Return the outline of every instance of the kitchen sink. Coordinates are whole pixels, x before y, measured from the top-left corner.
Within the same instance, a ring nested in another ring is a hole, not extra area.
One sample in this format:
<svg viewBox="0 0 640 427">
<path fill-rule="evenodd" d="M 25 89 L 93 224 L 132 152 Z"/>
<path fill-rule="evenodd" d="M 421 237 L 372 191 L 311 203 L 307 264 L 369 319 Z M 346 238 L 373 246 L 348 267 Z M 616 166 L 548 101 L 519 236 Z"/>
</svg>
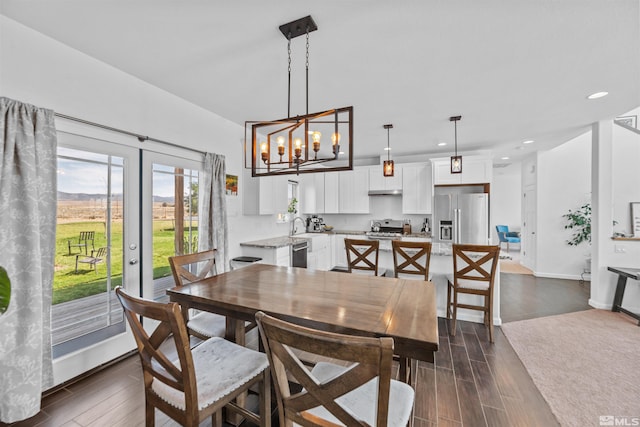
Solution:
<svg viewBox="0 0 640 427">
<path fill-rule="evenodd" d="M 329 242 L 329 237 L 327 234 L 319 233 L 299 233 L 301 234 L 296 234 L 292 237 L 298 238 L 302 238 L 307 239 L 309 243 L 308 246 L 308 251 L 313 252 L 321 249 L 328 246 Z"/>
</svg>

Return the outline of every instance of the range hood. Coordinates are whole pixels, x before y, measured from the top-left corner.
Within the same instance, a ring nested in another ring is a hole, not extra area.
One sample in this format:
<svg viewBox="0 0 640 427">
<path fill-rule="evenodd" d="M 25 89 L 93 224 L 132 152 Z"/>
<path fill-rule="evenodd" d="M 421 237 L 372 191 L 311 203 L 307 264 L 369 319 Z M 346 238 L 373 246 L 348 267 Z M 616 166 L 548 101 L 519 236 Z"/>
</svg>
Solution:
<svg viewBox="0 0 640 427">
<path fill-rule="evenodd" d="M 401 196 L 402 194 L 402 189 L 390 190 L 392 189 L 386 189 L 384 190 L 370 190 L 368 193 L 369 196 L 382 196 L 386 195 Z"/>
</svg>

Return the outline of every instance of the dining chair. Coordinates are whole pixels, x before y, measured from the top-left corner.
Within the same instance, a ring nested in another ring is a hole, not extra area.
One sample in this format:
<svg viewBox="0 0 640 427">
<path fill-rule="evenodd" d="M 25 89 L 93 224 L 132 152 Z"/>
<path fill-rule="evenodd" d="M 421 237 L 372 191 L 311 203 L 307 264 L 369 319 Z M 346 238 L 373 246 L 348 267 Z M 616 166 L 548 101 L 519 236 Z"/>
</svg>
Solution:
<svg viewBox="0 0 640 427">
<path fill-rule="evenodd" d="M 432 243 L 430 242 L 392 240 L 392 247 L 394 266 L 394 277 L 409 278 L 417 278 L 421 280 L 431 280 L 431 275 L 429 271 Z"/>
<path fill-rule="evenodd" d="M 494 342 L 493 331 L 493 294 L 496 270 L 499 260 L 500 246 L 452 244 L 453 274 L 448 276 L 446 319 L 452 319 L 451 335 L 455 336 L 456 330 L 457 308 L 477 310 L 484 311 L 484 323 L 489 329 L 489 336 L 490 342 Z M 481 295 L 484 299 L 484 305 L 467 304 L 459 302 L 459 294 Z"/>
<path fill-rule="evenodd" d="M 178 255 L 169 257 L 169 262 L 176 285 L 181 286 L 213 276 L 217 274 L 217 269 L 215 260 L 216 249 L 210 250 L 183 255 Z M 213 337 L 225 337 L 226 331 L 226 317 L 218 314 L 201 311 L 192 316 L 188 316 L 187 327 L 191 335 L 193 335 L 201 339 L 207 339 Z M 244 325 L 247 331 L 256 326 L 252 322 L 248 322 Z"/>
<path fill-rule="evenodd" d="M 379 244 L 379 240 L 365 240 L 344 238 L 347 261 L 348 273 L 357 272 L 372 272 L 376 276 L 385 276 L 385 269 L 379 270 L 378 266 Z"/>
<path fill-rule="evenodd" d="M 107 256 L 107 247 L 101 247 L 96 250 L 92 250 L 90 255 L 76 254 L 75 268 L 75 272 L 78 273 L 78 263 L 85 263 L 90 265 L 94 269 L 97 275 L 97 264 L 104 262 Z"/>
<path fill-rule="evenodd" d="M 151 427 L 155 425 L 155 412 L 156 408 L 184 426 L 197 426 L 210 415 L 212 426 L 222 426 L 221 408 L 242 416 L 261 427 L 271 427 L 271 405 L 270 374 L 267 356 L 262 353 L 243 347 L 218 337 L 207 340 L 191 349 L 188 332 L 179 305 L 175 303 L 161 303 L 131 296 L 121 287 L 117 287 L 116 292 L 136 341 L 143 371 L 145 390 L 145 412 L 146 426 Z M 260 384 L 259 415 L 239 406 L 234 400 L 256 384 Z M 140 317 L 156 321 L 158 325 L 150 335 L 143 327 Z"/>
<path fill-rule="evenodd" d="M 276 396 L 281 427 L 290 427 L 294 424 L 306 426 L 334 426 L 338 425 L 355 426 L 406 426 L 411 418 L 415 394 L 413 389 L 407 384 L 391 379 L 393 339 L 389 337 L 374 338 L 340 334 L 312 329 L 287 322 L 258 312 L 256 318 L 264 348 L 269 358 Z M 300 351 L 338 360 L 348 366 L 321 361 L 310 369 L 297 357 Z M 297 383 L 302 389 L 294 388 L 290 381 Z"/>
<path fill-rule="evenodd" d="M 498 235 L 500 247 L 505 242 L 507 246 L 507 253 L 510 249 L 510 243 L 514 243 L 521 244 L 521 238 L 519 232 L 510 232 L 508 226 L 504 225 L 496 225 L 496 230 Z"/>
</svg>

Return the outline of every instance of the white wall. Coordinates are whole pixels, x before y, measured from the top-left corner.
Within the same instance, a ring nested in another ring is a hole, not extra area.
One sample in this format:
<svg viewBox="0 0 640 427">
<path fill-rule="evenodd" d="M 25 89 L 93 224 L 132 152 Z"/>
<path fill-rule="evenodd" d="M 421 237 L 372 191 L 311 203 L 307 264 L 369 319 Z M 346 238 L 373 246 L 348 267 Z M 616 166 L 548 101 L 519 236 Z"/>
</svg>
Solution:
<svg viewBox="0 0 640 427">
<path fill-rule="evenodd" d="M 511 231 L 520 231 L 522 214 L 521 199 L 522 178 L 521 175 L 521 162 L 515 162 L 506 167 L 493 169 L 493 174 L 490 192 L 492 235 L 492 242 L 497 245 L 499 241 L 494 225 L 508 225 Z"/>
<path fill-rule="evenodd" d="M 107 125 L 175 143 L 190 148 L 226 155 L 227 173 L 239 176 L 239 192 L 243 191 L 242 172 L 242 141 L 244 137 L 244 128 L 199 107 L 32 30 L 0 14 L 0 93 L 4 96 L 54 110 L 60 113 Z M 242 216 L 242 197 L 228 196 L 231 257 L 241 255 L 239 242 L 287 233 L 287 224 L 276 224 L 274 216 Z M 137 147 L 142 146 L 135 138 L 112 134 L 113 140 Z M 161 145 L 145 144 L 159 150 L 171 150 Z"/>
<path fill-rule="evenodd" d="M 537 252 L 536 275 L 544 277 L 552 277 L 572 279 L 579 279 L 584 267 L 585 260 L 591 249 L 587 243 L 583 243 L 578 246 L 570 246 L 566 242 L 572 235 L 571 230 L 565 230 L 566 219 L 561 216 L 590 201 L 591 185 L 591 134 L 587 133 L 553 149 L 539 154 L 538 159 L 538 181 Z"/>
</svg>

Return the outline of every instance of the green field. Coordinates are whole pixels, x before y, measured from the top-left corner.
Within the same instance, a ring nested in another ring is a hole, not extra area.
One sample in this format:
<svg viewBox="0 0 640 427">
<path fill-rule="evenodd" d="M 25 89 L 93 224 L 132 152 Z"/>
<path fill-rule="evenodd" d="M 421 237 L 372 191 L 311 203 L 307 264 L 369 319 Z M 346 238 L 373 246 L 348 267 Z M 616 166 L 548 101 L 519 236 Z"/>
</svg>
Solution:
<svg viewBox="0 0 640 427">
<path fill-rule="evenodd" d="M 107 246 L 104 222 L 86 222 L 57 224 L 55 267 L 53 290 L 53 304 L 56 304 L 100 293 L 106 291 L 107 283 L 107 267 L 106 262 L 97 264 L 97 275 L 90 264 L 79 263 L 77 274 L 75 270 L 76 257 L 81 251 L 84 257 L 84 248 L 71 248 L 71 256 L 69 253 L 68 240 L 75 244 L 81 231 L 95 231 L 95 248 Z M 171 273 L 167 257 L 175 255 L 174 244 L 174 232 L 172 220 L 153 221 L 153 261 L 154 279 L 170 275 Z M 116 222 L 112 224 L 111 259 L 111 289 L 122 283 L 123 238 L 122 223 Z M 92 249 L 89 243 L 89 255 Z M 197 235 L 197 230 L 193 232 Z"/>
</svg>

